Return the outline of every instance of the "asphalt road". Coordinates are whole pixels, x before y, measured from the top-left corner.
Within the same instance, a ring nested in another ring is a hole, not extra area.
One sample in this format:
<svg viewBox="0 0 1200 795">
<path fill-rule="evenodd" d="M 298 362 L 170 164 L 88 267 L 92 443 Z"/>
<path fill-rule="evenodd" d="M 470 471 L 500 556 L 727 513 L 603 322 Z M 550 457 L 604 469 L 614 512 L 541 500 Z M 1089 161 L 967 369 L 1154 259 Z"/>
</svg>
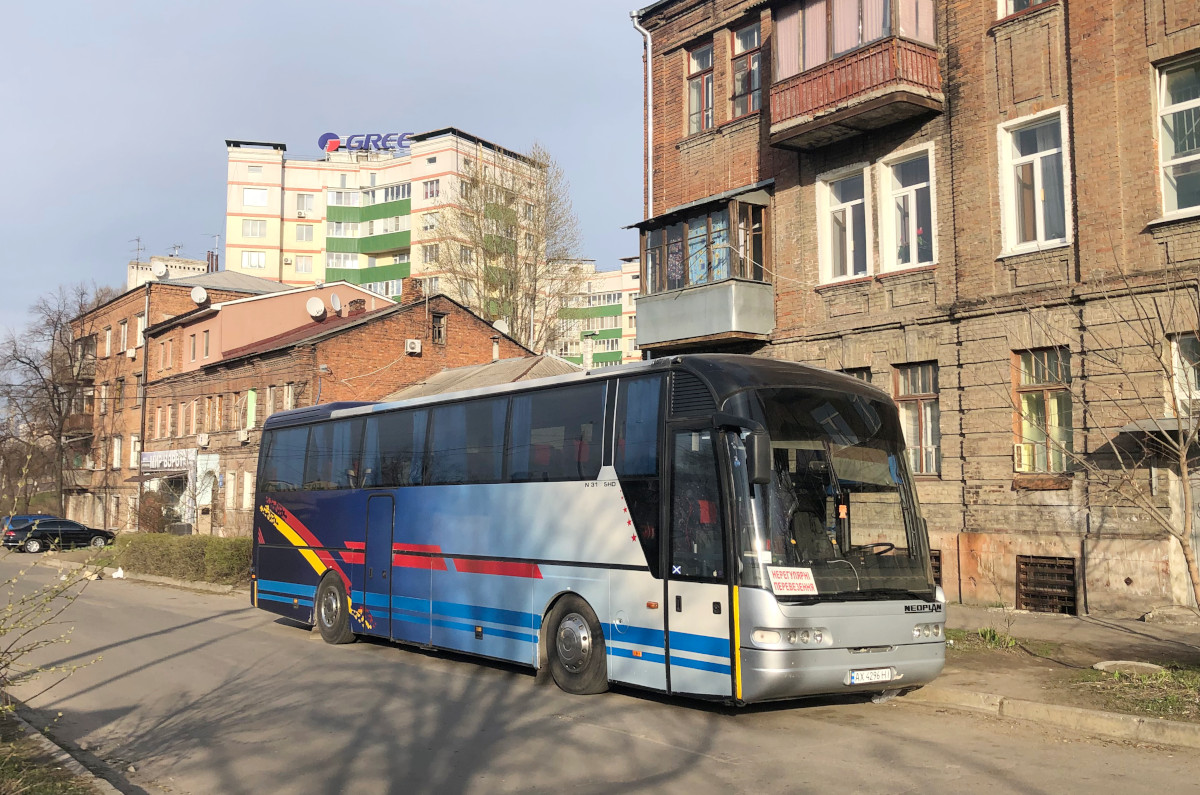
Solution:
<svg viewBox="0 0 1200 795">
<path fill-rule="evenodd" d="M 65 615 L 75 627 L 69 644 L 44 649 L 42 660 L 70 666 L 98 659 L 39 696 L 48 678 L 16 687 L 38 712 L 40 726 L 54 722 L 51 735 L 124 791 L 157 793 L 610 792 L 718 793 L 739 792 L 1181 792 L 1200 782 L 1200 754 L 1091 740 L 992 718 L 936 710 L 899 699 L 885 705 L 831 700 L 737 711 L 625 691 L 577 698 L 540 684 L 526 670 L 369 642 L 332 648 L 307 631 L 250 607 L 244 596 L 221 596 L 110 579 L 92 583 Z M 31 557 L 0 555 L 0 577 L 10 577 Z M 58 571 L 38 565 L 26 578 L 59 577 Z"/>
</svg>

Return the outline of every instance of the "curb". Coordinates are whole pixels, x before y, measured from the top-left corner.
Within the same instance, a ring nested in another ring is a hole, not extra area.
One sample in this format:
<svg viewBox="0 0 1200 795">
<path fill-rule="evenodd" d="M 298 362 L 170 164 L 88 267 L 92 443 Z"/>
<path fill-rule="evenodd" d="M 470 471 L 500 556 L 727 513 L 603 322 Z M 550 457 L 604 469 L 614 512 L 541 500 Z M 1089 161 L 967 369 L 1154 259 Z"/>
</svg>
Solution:
<svg viewBox="0 0 1200 795">
<path fill-rule="evenodd" d="M 987 714 L 1003 718 L 1028 721 L 1089 735 L 1095 735 L 1132 742 L 1200 749 L 1200 724 L 1187 723 L 1037 702 L 956 688 L 928 685 L 905 696 L 905 700 Z"/>
<path fill-rule="evenodd" d="M 196 581 L 192 581 L 154 575 L 124 571 L 122 579 L 145 582 L 221 594 L 249 594 L 249 589 L 232 586 Z M 96 571 L 97 567 L 73 561 L 50 559 L 43 562 L 60 569 L 68 568 L 77 570 L 83 568 Z M 117 569 L 112 567 L 104 567 L 98 570 L 110 580 Z"/>
<path fill-rule="evenodd" d="M 85 767 L 60 746 L 14 711 L 10 711 L 9 716 L 24 728 L 27 737 L 52 758 L 54 762 L 60 765 L 78 778 L 86 780 L 95 791 L 107 795 L 120 795 L 120 791 L 109 782 Z"/>
</svg>

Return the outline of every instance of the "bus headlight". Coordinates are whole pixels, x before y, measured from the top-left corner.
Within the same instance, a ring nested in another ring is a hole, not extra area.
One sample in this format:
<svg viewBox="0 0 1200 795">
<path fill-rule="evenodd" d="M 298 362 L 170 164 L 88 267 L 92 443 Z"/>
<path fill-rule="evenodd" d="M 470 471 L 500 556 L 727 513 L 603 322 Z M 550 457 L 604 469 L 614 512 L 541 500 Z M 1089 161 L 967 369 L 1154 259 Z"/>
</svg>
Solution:
<svg viewBox="0 0 1200 795">
<path fill-rule="evenodd" d="M 919 624 L 914 626 L 913 635 L 913 639 L 929 638 L 931 637 L 936 638 L 941 638 L 943 628 L 941 624 L 936 623 L 934 624 Z"/>
</svg>

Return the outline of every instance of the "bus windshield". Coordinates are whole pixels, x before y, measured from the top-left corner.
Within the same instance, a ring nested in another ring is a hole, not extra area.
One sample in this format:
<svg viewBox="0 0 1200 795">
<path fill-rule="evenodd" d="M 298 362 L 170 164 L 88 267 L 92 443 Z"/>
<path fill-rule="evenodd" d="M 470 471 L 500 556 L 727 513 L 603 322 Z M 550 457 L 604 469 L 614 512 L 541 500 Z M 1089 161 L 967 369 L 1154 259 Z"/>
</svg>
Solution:
<svg viewBox="0 0 1200 795">
<path fill-rule="evenodd" d="M 784 388 L 759 390 L 760 403 L 770 441 L 773 465 L 769 483 L 751 488 L 748 482 L 737 487 L 741 584 L 772 589 L 781 600 L 912 598 L 934 598 L 924 526 L 919 517 L 904 463 L 904 446 L 895 410 L 889 405 L 851 394 Z M 740 439 L 733 440 L 735 466 L 743 448 Z"/>
</svg>

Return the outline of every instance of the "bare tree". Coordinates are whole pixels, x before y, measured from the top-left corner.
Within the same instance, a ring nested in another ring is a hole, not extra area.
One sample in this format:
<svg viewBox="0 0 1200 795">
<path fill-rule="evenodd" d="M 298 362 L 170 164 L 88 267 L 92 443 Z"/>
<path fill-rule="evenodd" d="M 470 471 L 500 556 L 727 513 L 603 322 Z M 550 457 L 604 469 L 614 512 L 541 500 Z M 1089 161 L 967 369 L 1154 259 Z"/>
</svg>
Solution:
<svg viewBox="0 0 1200 795">
<path fill-rule="evenodd" d="M 578 266 L 580 232 L 565 172 L 544 147 L 536 143 L 527 155 L 504 153 L 482 146 L 464 164 L 461 178 L 448 189 L 447 204 L 434 222 L 439 240 L 438 267 L 449 282 L 449 294 L 488 321 L 505 320 L 511 337 L 538 353 L 555 347 L 562 333 L 560 311 L 579 291 L 585 274 Z"/>
<path fill-rule="evenodd" d="M 1017 418 L 1017 470 L 1032 473 L 1083 473 L 1092 512 L 1117 523 L 1143 516 L 1178 545 L 1186 565 L 1193 598 L 1200 606 L 1200 572 L 1196 563 L 1197 499 L 1200 483 L 1200 269 L 1173 266 L 1164 270 L 1131 272 L 1117 266 L 1116 271 L 1083 284 L 1016 298 L 1016 304 L 996 313 L 1013 329 L 1012 310 L 1020 313 L 1031 350 L 1014 358 L 1011 377 L 1005 372 L 998 381 L 1018 387 L 1009 393 Z M 1052 389 L 1021 392 L 1022 384 L 1047 384 Z"/>
<path fill-rule="evenodd" d="M 0 394 L 7 406 L 10 424 L 23 444 L 39 446 L 50 460 L 58 512 L 62 516 L 64 475 L 67 465 L 67 444 L 64 433 L 70 416 L 85 412 L 84 398 L 94 374 L 96 351 L 94 329 L 84 327 L 83 315 L 113 296 L 111 289 L 79 284 L 59 289 L 39 299 L 32 308 L 21 332 L 10 332 L 0 347 L 0 372 L 3 376 Z"/>
</svg>

